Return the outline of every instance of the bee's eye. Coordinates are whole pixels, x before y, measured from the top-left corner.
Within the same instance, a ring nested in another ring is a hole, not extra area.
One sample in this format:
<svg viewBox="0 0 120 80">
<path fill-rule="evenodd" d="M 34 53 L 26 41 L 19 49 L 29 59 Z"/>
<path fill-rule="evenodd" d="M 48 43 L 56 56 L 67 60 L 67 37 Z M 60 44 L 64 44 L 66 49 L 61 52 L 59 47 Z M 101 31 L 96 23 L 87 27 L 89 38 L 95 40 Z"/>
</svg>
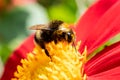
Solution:
<svg viewBox="0 0 120 80">
<path fill-rule="evenodd" d="M 73 37 L 72 36 L 72 35 L 69 31 L 67 34 L 68 38 L 68 42 L 71 42 Z"/>
<path fill-rule="evenodd" d="M 72 34 L 70 33 L 69 31 L 67 34 L 68 36 Z"/>
</svg>

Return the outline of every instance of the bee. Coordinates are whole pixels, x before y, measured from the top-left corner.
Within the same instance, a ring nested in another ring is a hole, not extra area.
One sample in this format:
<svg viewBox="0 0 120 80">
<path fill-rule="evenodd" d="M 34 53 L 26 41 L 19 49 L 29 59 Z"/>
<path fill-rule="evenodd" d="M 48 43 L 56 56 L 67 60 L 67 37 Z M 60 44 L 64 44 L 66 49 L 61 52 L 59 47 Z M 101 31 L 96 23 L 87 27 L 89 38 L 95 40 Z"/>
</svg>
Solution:
<svg viewBox="0 0 120 80">
<path fill-rule="evenodd" d="M 55 21 L 51 21 L 51 22 L 47 24 L 43 24 L 37 25 L 30 27 L 30 29 L 35 30 L 36 30 L 36 32 L 34 38 L 35 43 L 36 43 L 43 49 L 44 49 L 47 56 L 50 57 L 49 53 L 45 46 L 46 44 L 51 42 L 54 41 L 55 43 L 56 44 L 61 41 L 65 41 L 69 43 L 73 43 L 75 39 L 75 35 L 73 31 L 69 26 L 69 25 L 60 20 L 53 20 Z"/>
</svg>

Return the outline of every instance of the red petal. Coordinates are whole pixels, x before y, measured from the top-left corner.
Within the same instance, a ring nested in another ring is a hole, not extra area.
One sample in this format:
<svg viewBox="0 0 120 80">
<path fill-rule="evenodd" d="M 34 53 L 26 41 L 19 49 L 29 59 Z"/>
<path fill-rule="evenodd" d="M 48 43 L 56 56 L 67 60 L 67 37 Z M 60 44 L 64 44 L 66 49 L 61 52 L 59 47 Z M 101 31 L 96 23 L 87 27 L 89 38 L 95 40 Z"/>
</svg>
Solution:
<svg viewBox="0 0 120 80">
<path fill-rule="evenodd" d="M 83 50 L 85 45 L 86 45 L 88 50 L 88 53 L 90 53 L 95 50 L 99 46 L 107 40 L 114 36 L 115 35 L 119 32 L 120 32 L 120 9 L 119 11 L 120 7 L 120 0 L 100 0 L 100 1 L 88 9 L 88 10 L 82 17 L 78 22 L 76 26 L 76 29 L 77 41 L 81 40 L 82 42 L 80 49 L 82 52 L 82 48 Z"/>
<path fill-rule="evenodd" d="M 7 61 L 7 63 L 5 65 L 5 70 L 3 75 L 1 79 L 2 80 L 11 80 L 12 77 L 13 79 L 13 74 L 16 70 L 17 65 L 21 64 L 20 63 L 20 60 L 23 58 L 25 58 L 27 53 L 31 51 L 32 51 L 32 50 L 34 46 L 33 41 L 33 36 L 35 35 L 32 35 L 26 39 L 22 44 L 22 45 L 15 50 Z"/>
<path fill-rule="evenodd" d="M 86 80 L 119 80 L 120 78 L 120 66 L 115 68 L 114 68 L 110 70 L 106 71 L 102 73 L 97 74 L 92 76 L 88 76 L 88 79 Z"/>
<path fill-rule="evenodd" d="M 120 66 L 120 41 L 110 46 L 105 48 L 104 50 L 100 52 L 87 62 L 85 66 L 85 71 L 88 76 L 94 75 L 105 71 L 109 70 L 118 66 Z"/>
</svg>

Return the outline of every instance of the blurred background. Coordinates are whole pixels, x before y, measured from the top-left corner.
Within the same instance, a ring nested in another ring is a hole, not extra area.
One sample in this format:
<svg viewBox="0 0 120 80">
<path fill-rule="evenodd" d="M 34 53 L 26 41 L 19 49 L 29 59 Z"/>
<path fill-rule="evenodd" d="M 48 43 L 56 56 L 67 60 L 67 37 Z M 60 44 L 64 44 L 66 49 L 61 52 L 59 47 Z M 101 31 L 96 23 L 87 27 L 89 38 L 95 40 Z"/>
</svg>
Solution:
<svg viewBox="0 0 120 80">
<path fill-rule="evenodd" d="M 50 21 L 50 20 L 54 20 L 59 19 L 57 20 L 62 20 L 65 22 L 72 24 L 80 17 L 91 3 L 93 3 L 93 0 L 0 0 L 0 65 L 4 64 L 11 53 L 16 47 L 20 45 L 20 44 L 26 37 L 32 33 L 28 28 L 29 27 L 33 25 L 40 24 L 44 24 Z"/>
</svg>

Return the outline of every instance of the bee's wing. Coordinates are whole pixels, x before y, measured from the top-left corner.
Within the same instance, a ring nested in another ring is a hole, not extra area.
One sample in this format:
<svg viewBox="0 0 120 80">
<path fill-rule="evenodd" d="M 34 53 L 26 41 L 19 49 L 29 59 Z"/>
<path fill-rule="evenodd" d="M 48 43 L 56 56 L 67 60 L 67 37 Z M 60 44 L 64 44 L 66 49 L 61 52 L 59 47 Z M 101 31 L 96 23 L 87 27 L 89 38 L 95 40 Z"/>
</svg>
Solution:
<svg viewBox="0 0 120 80">
<path fill-rule="evenodd" d="M 38 24 L 40 25 L 35 25 L 30 27 L 29 29 L 32 30 L 50 30 L 48 26 L 49 25 L 42 24 Z"/>
</svg>

